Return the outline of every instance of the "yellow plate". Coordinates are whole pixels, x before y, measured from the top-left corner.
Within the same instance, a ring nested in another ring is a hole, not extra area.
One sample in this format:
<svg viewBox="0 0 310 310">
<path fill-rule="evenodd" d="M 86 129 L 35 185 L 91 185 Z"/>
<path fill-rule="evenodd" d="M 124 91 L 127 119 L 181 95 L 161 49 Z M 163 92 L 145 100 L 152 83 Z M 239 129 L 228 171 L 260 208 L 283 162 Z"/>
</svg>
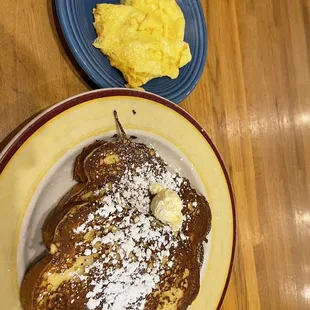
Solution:
<svg viewBox="0 0 310 310">
<path fill-rule="evenodd" d="M 205 262 L 202 274 L 200 293 L 190 308 L 192 310 L 200 310 L 215 309 L 219 307 L 225 293 L 232 265 L 235 243 L 235 217 L 232 191 L 227 172 L 218 152 L 208 135 L 192 117 L 179 107 L 165 99 L 149 93 L 125 89 L 105 89 L 82 94 L 64 101 L 52 107 L 37 117 L 17 135 L 0 155 L 0 199 L 1 203 L 0 218 L 0 269 L 1 279 L 0 283 L 1 309 L 20 309 L 19 294 L 19 285 L 27 266 L 42 249 L 40 245 L 40 226 L 46 214 L 63 194 L 73 183 L 71 175 L 74 158 L 83 147 L 97 138 L 106 138 L 112 136 L 116 128 L 112 110 L 117 110 L 121 121 L 127 133 L 137 135 L 141 141 L 154 145 L 167 162 L 180 169 L 182 174 L 188 177 L 195 188 L 207 196 L 212 212 L 212 230 L 208 238 L 209 242 L 205 248 Z"/>
</svg>

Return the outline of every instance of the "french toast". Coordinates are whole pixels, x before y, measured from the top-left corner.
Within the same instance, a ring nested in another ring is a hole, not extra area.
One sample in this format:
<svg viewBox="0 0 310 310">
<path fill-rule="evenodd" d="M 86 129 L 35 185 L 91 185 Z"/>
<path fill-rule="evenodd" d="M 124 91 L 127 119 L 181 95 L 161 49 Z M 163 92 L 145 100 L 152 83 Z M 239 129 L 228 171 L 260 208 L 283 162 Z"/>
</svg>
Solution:
<svg viewBox="0 0 310 310">
<path fill-rule="evenodd" d="M 155 150 L 141 143 L 137 143 L 128 138 L 115 115 L 121 134 L 116 141 L 97 141 L 85 148 L 75 161 L 74 178 L 78 183 L 59 203 L 46 220 L 42 229 L 43 240 L 49 252 L 44 258 L 28 270 L 21 287 L 21 299 L 24 310 L 47 309 L 86 309 L 93 310 L 152 309 L 185 310 L 197 296 L 200 285 L 200 272 L 203 255 L 202 243 L 211 229 L 211 212 L 206 198 L 191 187 L 189 181 L 170 169 Z M 153 197 L 149 189 L 151 184 L 158 184 L 177 193 L 182 202 L 182 227 L 177 232 L 156 218 L 150 211 L 150 205 Z"/>
</svg>

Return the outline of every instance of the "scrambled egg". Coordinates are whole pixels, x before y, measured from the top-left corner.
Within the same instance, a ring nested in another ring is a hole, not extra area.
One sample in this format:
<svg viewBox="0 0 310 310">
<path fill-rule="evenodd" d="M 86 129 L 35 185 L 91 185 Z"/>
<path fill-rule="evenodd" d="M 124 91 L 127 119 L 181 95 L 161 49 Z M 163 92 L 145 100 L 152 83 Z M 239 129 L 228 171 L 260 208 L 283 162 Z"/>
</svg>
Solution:
<svg viewBox="0 0 310 310">
<path fill-rule="evenodd" d="M 96 9 L 93 10 L 95 20 L 94 25 L 98 36 L 93 45 L 99 49 L 109 58 L 111 65 L 121 70 L 127 82 L 129 87 L 137 88 L 146 83 L 151 79 L 163 76 L 167 76 L 173 79 L 177 78 L 179 74 L 179 69 L 191 61 L 191 55 L 189 45 L 183 41 L 184 37 L 185 20 L 182 12 L 174 0 L 122 0 L 121 5 L 105 4 L 97 4 Z"/>
</svg>

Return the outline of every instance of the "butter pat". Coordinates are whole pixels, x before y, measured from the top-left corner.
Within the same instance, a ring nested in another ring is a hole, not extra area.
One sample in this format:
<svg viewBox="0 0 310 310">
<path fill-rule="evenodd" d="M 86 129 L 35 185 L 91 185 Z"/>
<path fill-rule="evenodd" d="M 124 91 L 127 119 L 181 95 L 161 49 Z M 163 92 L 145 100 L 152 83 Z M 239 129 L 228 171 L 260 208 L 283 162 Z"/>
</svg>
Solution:
<svg viewBox="0 0 310 310">
<path fill-rule="evenodd" d="M 149 190 L 152 195 L 155 195 L 159 193 L 159 192 L 164 190 L 165 188 L 161 185 L 157 183 L 154 183 L 150 185 Z"/>
<path fill-rule="evenodd" d="M 169 189 L 165 189 L 158 184 L 153 184 L 150 188 L 150 192 L 156 194 L 151 203 L 151 211 L 155 217 L 163 223 L 169 225 L 173 231 L 178 231 L 182 226 L 182 202 L 180 198 L 177 193 Z"/>
</svg>

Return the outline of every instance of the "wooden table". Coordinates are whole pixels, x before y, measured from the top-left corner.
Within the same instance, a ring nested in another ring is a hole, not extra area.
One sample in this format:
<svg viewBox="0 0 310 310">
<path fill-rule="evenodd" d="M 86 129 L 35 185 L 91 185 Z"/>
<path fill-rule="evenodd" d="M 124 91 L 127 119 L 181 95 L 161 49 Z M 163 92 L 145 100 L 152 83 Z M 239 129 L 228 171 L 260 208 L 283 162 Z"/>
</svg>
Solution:
<svg viewBox="0 0 310 310">
<path fill-rule="evenodd" d="M 227 165 L 235 193 L 237 217 L 237 245 L 232 276 L 222 309 L 310 309 L 310 121 L 310 0 L 202 0 L 207 21 L 209 38 L 208 59 L 204 73 L 196 89 L 181 105 L 195 117 L 212 137 Z M 0 135 L 0 150 L 26 122 L 42 110 L 61 100 L 94 87 L 74 61 L 60 34 L 52 1 L 22 0 L 1 1 L 0 22 L 1 47 L 0 52 Z"/>
</svg>

